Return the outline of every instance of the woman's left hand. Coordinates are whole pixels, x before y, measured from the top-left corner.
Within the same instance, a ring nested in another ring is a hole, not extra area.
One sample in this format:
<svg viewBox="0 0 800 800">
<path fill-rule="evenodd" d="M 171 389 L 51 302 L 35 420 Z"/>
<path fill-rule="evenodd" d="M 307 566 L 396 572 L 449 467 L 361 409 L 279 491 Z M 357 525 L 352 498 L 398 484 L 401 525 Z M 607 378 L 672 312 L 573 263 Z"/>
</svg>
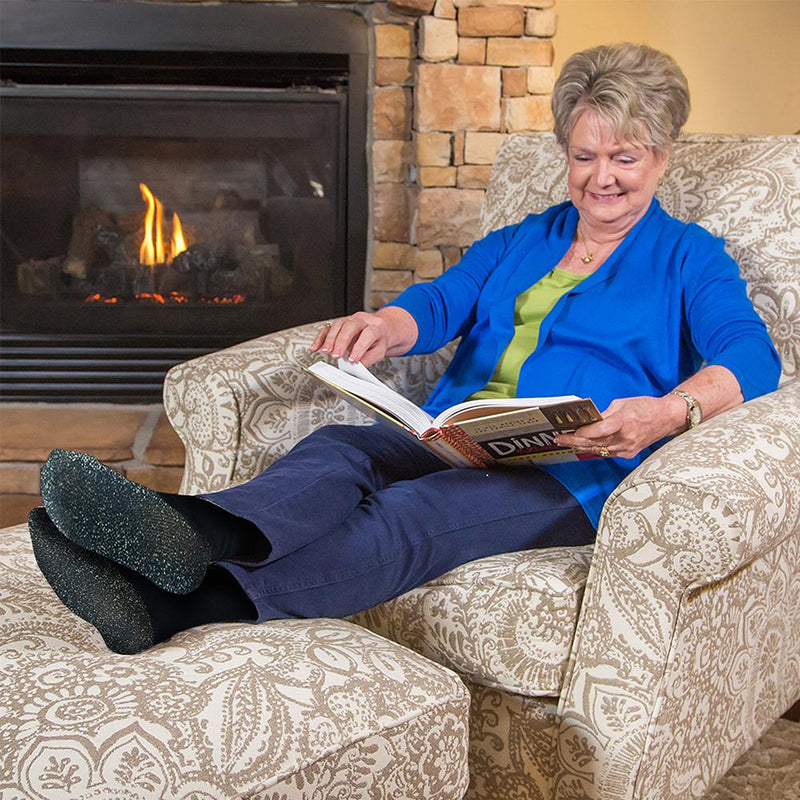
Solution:
<svg viewBox="0 0 800 800">
<path fill-rule="evenodd" d="M 603 413 L 603 420 L 579 428 L 572 434 L 566 434 L 556 437 L 556 443 L 607 457 L 632 458 L 648 446 L 666 437 L 680 433 L 686 429 L 687 405 L 681 397 L 671 392 L 661 397 L 640 396 L 614 400 Z M 711 365 L 705 367 L 677 387 L 692 395 L 701 404 L 703 421 L 740 404 L 744 399 L 737 379 L 729 369 L 720 365 Z"/>
<path fill-rule="evenodd" d="M 562 434 L 555 438 L 557 444 L 608 457 L 632 458 L 649 445 L 679 431 L 684 425 L 686 406 L 682 399 L 673 395 L 662 397 L 633 397 L 614 400 L 603 413 L 603 420 L 580 427 L 573 434 Z"/>
</svg>

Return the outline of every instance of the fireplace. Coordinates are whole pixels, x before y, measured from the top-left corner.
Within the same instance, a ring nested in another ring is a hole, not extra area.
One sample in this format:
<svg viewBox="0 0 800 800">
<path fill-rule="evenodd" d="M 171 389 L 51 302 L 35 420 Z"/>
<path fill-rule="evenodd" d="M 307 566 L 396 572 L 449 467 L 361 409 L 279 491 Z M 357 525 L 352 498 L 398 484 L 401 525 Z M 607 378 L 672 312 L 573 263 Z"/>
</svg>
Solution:
<svg viewBox="0 0 800 800">
<path fill-rule="evenodd" d="M 7 0 L 3 4 L 1 187 L 2 255 L 0 260 L 2 361 L 0 391 L 4 400 L 101 400 L 133 402 L 158 400 L 164 372 L 175 362 L 261 334 L 363 307 L 367 220 L 365 145 L 366 117 L 367 33 L 363 19 L 349 11 L 312 6 L 282 7 L 233 3 L 214 5 L 56 0 Z"/>
</svg>

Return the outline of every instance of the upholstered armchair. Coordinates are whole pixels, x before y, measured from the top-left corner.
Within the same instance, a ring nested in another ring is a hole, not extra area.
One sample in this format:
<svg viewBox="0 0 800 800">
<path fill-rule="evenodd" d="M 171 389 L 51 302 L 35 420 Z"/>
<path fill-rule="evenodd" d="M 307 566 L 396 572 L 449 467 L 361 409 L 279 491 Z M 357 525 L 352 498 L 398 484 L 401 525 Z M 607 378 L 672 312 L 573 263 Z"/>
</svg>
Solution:
<svg viewBox="0 0 800 800">
<path fill-rule="evenodd" d="M 658 195 L 667 212 L 697 222 L 726 239 L 784 362 L 782 389 L 708 421 L 671 441 L 628 477 L 607 500 L 594 546 L 514 553 L 469 563 L 399 598 L 358 615 L 357 622 L 459 672 L 472 692 L 469 799 L 698 799 L 800 695 L 800 381 L 795 380 L 800 369 L 800 142 L 797 137 L 751 138 L 691 135 L 678 143 Z M 299 369 L 312 360 L 307 349 L 319 325 L 309 325 L 260 338 L 173 368 L 164 387 L 167 412 L 188 449 L 183 491 L 193 493 L 221 488 L 253 477 L 308 432 L 323 424 L 364 419 Z M 566 197 L 564 160 L 551 134 L 509 136 L 497 156 L 481 219 L 482 233 L 513 221 Z M 389 359 L 377 369 L 378 375 L 412 398 L 421 402 L 451 356 L 448 349 L 429 356 Z"/>
</svg>

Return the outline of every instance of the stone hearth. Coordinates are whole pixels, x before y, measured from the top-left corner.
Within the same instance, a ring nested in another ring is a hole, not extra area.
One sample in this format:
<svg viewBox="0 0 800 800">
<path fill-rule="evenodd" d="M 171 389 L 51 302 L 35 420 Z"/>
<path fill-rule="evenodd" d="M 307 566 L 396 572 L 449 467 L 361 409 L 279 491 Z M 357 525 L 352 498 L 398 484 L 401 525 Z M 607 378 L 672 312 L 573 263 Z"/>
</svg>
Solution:
<svg viewBox="0 0 800 800">
<path fill-rule="evenodd" d="M 106 405 L 7 404 L 0 407 L 0 426 L 3 432 L 0 441 L 0 528 L 26 521 L 29 510 L 42 502 L 39 493 L 39 469 L 52 448 L 72 449 L 89 453 L 133 480 L 160 491 L 177 492 L 183 471 L 184 453 L 183 446 L 167 421 L 161 405 L 112 406 Z"/>
</svg>

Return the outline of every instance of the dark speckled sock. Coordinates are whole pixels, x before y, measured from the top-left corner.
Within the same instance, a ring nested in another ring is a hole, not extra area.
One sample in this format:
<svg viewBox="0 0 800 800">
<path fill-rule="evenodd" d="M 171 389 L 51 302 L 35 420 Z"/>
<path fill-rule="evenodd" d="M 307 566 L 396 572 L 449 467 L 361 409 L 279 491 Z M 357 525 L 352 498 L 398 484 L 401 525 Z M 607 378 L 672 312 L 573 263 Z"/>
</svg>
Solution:
<svg viewBox="0 0 800 800">
<path fill-rule="evenodd" d="M 211 561 L 218 561 L 249 556 L 263 558 L 269 554 L 270 546 L 268 541 L 254 523 L 238 517 L 203 498 L 186 495 L 158 493 L 161 498 L 174 509 L 185 516 L 189 521 L 205 534 L 211 545 Z"/>
<path fill-rule="evenodd" d="M 87 454 L 70 451 L 53 450 L 41 471 L 41 488 L 44 505 L 51 520 L 66 538 L 81 547 L 103 556 L 143 576 L 160 588 L 173 593 L 188 593 L 199 586 L 211 562 L 238 555 L 254 555 L 253 549 L 269 550 L 266 541 L 254 526 L 198 498 L 164 495 L 130 481 Z"/>
<path fill-rule="evenodd" d="M 97 628 L 109 648 L 118 654 L 135 654 L 154 645 L 154 633 L 150 617 L 142 597 L 117 565 L 102 557 L 81 548 L 64 537 L 53 524 L 43 507 L 30 511 L 28 523 L 35 558 L 44 576 L 57 595 L 71 611 Z"/>
<path fill-rule="evenodd" d="M 57 595 L 71 611 L 97 628 L 109 649 L 120 654 L 135 654 L 169 638 L 177 632 L 208 623 L 240 621 L 254 621 L 257 617 L 256 609 L 243 589 L 227 571 L 213 564 L 199 587 L 188 594 L 173 594 L 160 589 L 139 575 L 71 542 L 59 532 L 43 508 L 35 508 L 30 513 L 28 522 L 35 558 L 43 574 Z"/>
<path fill-rule="evenodd" d="M 147 608 L 152 625 L 156 642 L 164 641 L 178 632 L 209 623 L 244 621 L 251 622 L 257 620 L 257 611 L 247 595 L 235 579 L 223 568 L 211 565 L 200 586 L 190 593 L 178 595 L 165 592 L 135 573 L 128 572 L 131 582 L 138 592 Z"/>
</svg>

